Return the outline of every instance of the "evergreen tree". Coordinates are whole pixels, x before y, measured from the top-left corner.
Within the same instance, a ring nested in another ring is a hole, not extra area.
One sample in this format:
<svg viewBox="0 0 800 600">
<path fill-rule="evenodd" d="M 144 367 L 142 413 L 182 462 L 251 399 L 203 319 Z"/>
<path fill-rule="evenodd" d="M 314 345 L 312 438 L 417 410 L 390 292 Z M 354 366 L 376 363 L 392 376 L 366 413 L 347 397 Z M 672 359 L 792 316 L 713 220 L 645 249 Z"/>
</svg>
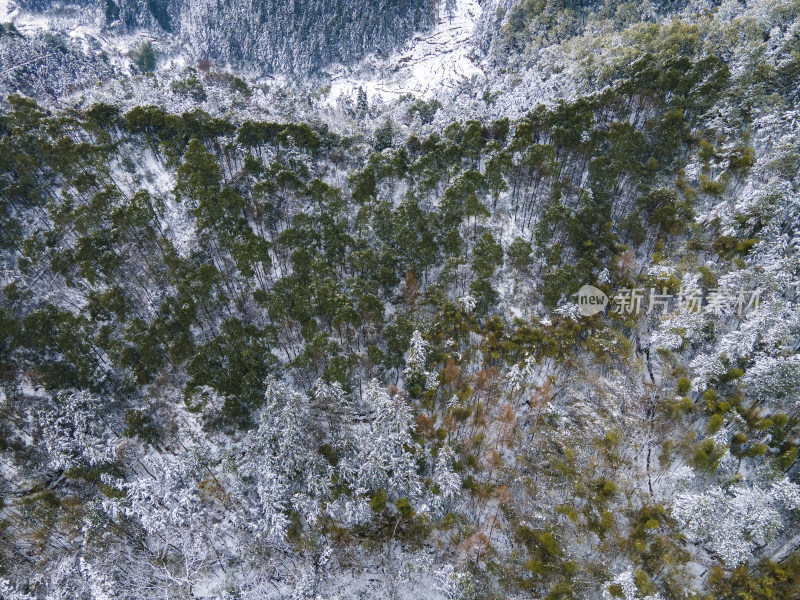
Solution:
<svg viewBox="0 0 800 600">
<path fill-rule="evenodd" d="M 144 73 L 149 73 L 155 71 L 157 62 L 155 52 L 151 42 L 146 42 L 140 46 L 139 49 L 132 54 L 132 59 L 137 68 Z"/>
</svg>

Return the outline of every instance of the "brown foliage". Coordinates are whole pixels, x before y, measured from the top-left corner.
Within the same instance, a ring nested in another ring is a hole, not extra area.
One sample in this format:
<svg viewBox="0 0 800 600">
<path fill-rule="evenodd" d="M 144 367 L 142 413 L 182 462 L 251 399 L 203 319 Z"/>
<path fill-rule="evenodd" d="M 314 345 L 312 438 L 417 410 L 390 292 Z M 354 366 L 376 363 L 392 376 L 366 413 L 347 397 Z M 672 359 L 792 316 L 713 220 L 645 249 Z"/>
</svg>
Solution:
<svg viewBox="0 0 800 600">
<path fill-rule="evenodd" d="M 444 385 L 451 386 L 454 388 L 458 388 L 461 384 L 461 373 L 459 369 L 456 365 L 454 359 L 448 358 L 445 364 L 445 367 L 442 373 L 442 381 Z"/>
<path fill-rule="evenodd" d="M 540 412 L 545 409 L 552 399 L 554 395 L 552 383 L 549 378 L 542 386 L 537 388 L 534 392 L 529 403 L 531 408 L 536 411 L 537 415 L 542 413 Z"/>
<path fill-rule="evenodd" d="M 459 544 L 458 551 L 469 560 L 474 561 L 480 560 L 481 555 L 485 554 L 490 549 L 491 545 L 488 537 L 483 532 L 479 531 Z"/>
<path fill-rule="evenodd" d="M 492 406 L 501 398 L 500 387 L 500 377 L 497 368 L 492 367 L 476 372 L 474 386 L 477 398 L 484 400 L 488 406 Z"/>
<path fill-rule="evenodd" d="M 498 419 L 501 424 L 498 436 L 498 442 L 503 445 L 510 447 L 513 443 L 516 424 L 516 414 L 514 408 L 509 404 L 505 404 L 501 407 Z"/>
<path fill-rule="evenodd" d="M 500 485 L 493 491 L 492 496 L 497 502 L 499 506 L 503 506 L 507 505 L 511 498 L 510 490 L 504 485 Z"/>
<path fill-rule="evenodd" d="M 488 391 L 497 385 L 499 374 L 498 370 L 494 367 L 489 367 L 488 369 L 482 370 L 476 373 L 474 386 L 477 391 Z"/>
<path fill-rule="evenodd" d="M 620 268 L 623 273 L 627 272 L 631 270 L 635 264 L 635 255 L 632 250 L 628 250 L 621 256 L 619 260 L 619 264 Z"/>
<path fill-rule="evenodd" d="M 487 463 L 492 469 L 497 470 L 503 466 L 504 462 L 503 458 L 501 454 L 495 450 L 488 451 L 487 459 Z"/>
<path fill-rule="evenodd" d="M 444 417 L 443 422 L 443 427 L 450 432 L 452 432 L 456 430 L 458 426 L 457 422 L 455 418 L 452 414 L 449 414 Z"/>
<path fill-rule="evenodd" d="M 417 419 L 417 423 L 416 424 L 419 434 L 427 438 L 431 438 L 435 436 L 435 421 L 426 415 L 424 414 L 420 414 Z"/>
<path fill-rule="evenodd" d="M 224 504 L 228 497 L 227 493 L 218 480 L 212 477 L 208 477 L 198 482 L 198 487 L 200 491 L 201 500 L 204 502 L 212 502 L 216 500 Z"/>
<path fill-rule="evenodd" d="M 419 296 L 419 290 L 417 282 L 411 270 L 408 270 L 405 277 L 403 295 L 404 301 L 408 304 L 413 304 Z"/>
</svg>

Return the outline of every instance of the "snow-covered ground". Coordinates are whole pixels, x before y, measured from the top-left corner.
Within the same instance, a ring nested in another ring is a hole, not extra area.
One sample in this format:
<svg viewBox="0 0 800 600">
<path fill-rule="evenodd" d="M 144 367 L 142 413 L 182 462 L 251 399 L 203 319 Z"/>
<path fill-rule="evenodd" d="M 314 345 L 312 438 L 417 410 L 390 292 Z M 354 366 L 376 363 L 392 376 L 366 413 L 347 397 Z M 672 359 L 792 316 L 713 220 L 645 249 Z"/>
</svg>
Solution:
<svg viewBox="0 0 800 600">
<path fill-rule="evenodd" d="M 456 10 L 450 16 L 442 1 L 438 21 L 432 30 L 417 34 L 401 49 L 384 58 L 372 55 L 354 65 L 332 65 L 327 70 L 331 81 L 327 101 L 332 107 L 340 97 L 354 96 L 359 88 L 364 89 L 370 98 L 378 96 L 385 101 L 391 101 L 405 94 L 428 97 L 456 87 L 463 82 L 474 77 L 486 78 L 479 59 L 473 52 L 472 37 L 483 11 L 477 0 L 456 0 Z M 77 13 L 71 9 L 42 13 L 32 13 L 20 10 L 14 0 L 0 0 L 0 23 L 12 22 L 23 34 L 30 35 L 38 31 L 64 30 L 70 38 L 82 42 L 85 50 L 91 52 L 103 51 L 117 67 L 125 69 L 129 64 L 127 56 L 131 50 L 152 37 L 141 31 L 120 35 L 108 35 L 103 29 L 103 16 L 98 9 Z M 159 70 L 176 71 L 187 65 L 187 55 L 178 47 L 165 48 L 169 43 L 160 45 Z"/>
<path fill-rule="evenodd" d="M 38 31 L 45 31 L 51 29 L 49 18 L 43 15 L 35 15 L 21 10 L 14 0 L 0 0 L 0 23 L 13 23 L 17 30 L 25 34 L 29 34 Z"/>
<path fill-rule="evenodd" d="M 486 77 L 477 58 L 472 55 L 471 37 L 482 10 L 477 0 L 457 0 L 457 8 L 451 19 L 446 13 L 443 2 L 437 25 L 432 31 L 417 35 L 400 50 L 387 59 L 374 59 L 365 61 L 361 66 L 367 68 L 356 69 L 340 66 L 329 68 L 332 80 L 328 101 L 335 102 L 341 95 L 352 95 L 361 87 L 370 97 L 377 95 L 387 101 L 409 93 L 426 97 L 453 87 L 475 76 Z"/>
<path fill-rule="evenodd" d="M 17 10 L 15 5 L 12 0 L 0 0 L 0 23 L 6 23 L 11 21 L 13 14 Z"/>
</svg>

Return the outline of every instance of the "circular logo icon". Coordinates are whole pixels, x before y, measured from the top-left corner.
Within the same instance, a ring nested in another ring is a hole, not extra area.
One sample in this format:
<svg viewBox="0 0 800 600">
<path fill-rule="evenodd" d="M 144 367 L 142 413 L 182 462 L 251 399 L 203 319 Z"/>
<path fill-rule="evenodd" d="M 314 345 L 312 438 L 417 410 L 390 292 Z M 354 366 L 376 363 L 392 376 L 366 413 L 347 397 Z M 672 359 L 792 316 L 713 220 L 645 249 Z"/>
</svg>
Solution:
<svg viewBox="0 0 800 600">
<path fill-rule="evenodd" d="M 590 285 L 583 285 L 576 294 L 578 307 L 581 314 L 585 316 L 591 316 L 603 311 L 608 304 L 608 297 L 602 290 Z"/>
</svg>

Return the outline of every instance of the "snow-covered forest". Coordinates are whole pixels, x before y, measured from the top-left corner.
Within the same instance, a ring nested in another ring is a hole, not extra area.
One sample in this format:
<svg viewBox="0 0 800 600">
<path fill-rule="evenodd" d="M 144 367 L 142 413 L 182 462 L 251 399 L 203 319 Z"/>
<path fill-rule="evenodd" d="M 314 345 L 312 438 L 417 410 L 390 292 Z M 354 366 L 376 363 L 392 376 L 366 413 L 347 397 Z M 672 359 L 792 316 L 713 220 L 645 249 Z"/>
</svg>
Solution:
<svg viewBox="0 0 800 600">
<path fill-rule="evenodd" d="M 800 3 L 795 0 L 664 1 L 518 0 L 224 2 L 0 0 L 0 600 L 347 600 L 379 598 L 407 600 L 792 600 L 800 597 L 800 175 Z"/>
</svg>

